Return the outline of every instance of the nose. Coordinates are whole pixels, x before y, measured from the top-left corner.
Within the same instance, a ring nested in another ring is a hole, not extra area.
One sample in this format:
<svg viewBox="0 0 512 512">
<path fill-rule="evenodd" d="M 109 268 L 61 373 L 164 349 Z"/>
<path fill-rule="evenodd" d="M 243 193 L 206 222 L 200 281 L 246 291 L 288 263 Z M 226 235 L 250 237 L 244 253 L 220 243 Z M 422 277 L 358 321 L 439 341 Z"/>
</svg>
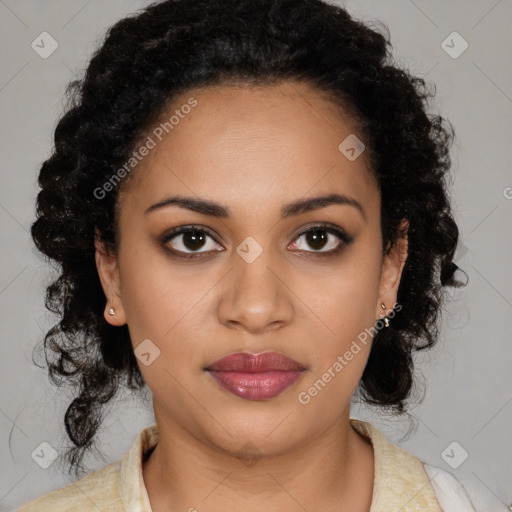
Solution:
<svg viewBox="0 0 512 512">
<path fill-rule="evenodd" d="M 275 261 L 271 261 L 270 254 L 265 250 L 256 260 L 249 263 L 235 253 L 234 258 L 234 268 L 229 274 L 228 279 L 224 280 L 217 312 L 220 323 L 230 328 L 244 330 L 253 334 L 274 330 L 289 324 L 292 320 L 294 311 L 292 299 L 293 294 L 290 288 L 289 276 Z"/>
</svg>

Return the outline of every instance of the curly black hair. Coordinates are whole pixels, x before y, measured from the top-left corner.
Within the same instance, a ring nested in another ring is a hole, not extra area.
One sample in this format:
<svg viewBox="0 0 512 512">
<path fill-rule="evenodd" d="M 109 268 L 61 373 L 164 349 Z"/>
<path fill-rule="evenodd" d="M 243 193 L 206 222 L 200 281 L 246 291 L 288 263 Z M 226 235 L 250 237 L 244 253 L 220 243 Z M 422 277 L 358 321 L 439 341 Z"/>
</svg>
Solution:
<svg viewBox="0 0 512 512">
<path fill-rule="evenodd" d="M 50 380 L 55 384 L 69 383 L 77 393 L 65 413 L 64 424 L 72 445 L 65 457 L 77 477 L 83 472 L 82 458 L 94 443 L 107 404 L 118 393 L 121 385 L 137 391 L 146 387 L 132 349 L 127 326 L 113 327 L 103 317 L 106 302 L 95 264 L 94 233 L 115 253 L 118 245 L 117 210 L 121 184 L 102 197 L 95 192 L 125 164 L 151 124 L 177 95 L 193 88 L 233 83 L 264 85 L 287 81 L 306 82 L 344 108 L 357 123 L 381 196 L 381 224 L 384 251 L 389 250 L 400 235 L 400 220 L 408 219 L 408 254 L 396 300 L 402 306 L 387 329 L 377 329 L 358 391 L 367 403 L 400 415 L 414 383 L 412 352 L 433 346 L 439 335 L 438 318 L 444 297 L 442 287 L 463 285 L 454 278 L 458 266 L 453 262 L 459 234 L 450 206 L 446 181 L 451 164 L 449 152 L 455 135 L 452 125 L 441 116 L 428 113 L 428 100 L 436 94 L 428 91 L 425 82 L 394 63 L 389 37 L 352 17 L 344 8 L 317 0 L 168 0 L 153 4 L 113 25 L 92 57 L 83 77 L 69 83 L 66 90 L 70 103 L 55 129 L 53 152 L 40 168 L 36 218 L 30 230 L 38 250 L 57 263 L 61 274 L 47 287 L 45 305 L 60 318 L 43 339 Z"/>
</svg>

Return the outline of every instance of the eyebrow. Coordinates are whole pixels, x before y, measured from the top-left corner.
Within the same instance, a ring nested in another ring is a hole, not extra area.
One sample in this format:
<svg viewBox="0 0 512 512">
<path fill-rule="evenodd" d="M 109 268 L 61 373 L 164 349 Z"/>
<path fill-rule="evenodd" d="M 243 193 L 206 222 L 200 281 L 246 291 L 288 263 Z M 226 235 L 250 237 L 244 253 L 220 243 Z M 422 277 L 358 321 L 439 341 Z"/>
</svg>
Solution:
<svg viewBox="0 0 512 512">
<path fill-rule="evenodd" d="M 333 204 L 342 205 L 347 205 L 355 207 L 366 221 L 366 214 L 361 204 L 355 199 L 344 194 L 333 194 L 298 200 L 284 205 L 281 210 L 281 218 L 285 219 L 297 215 L 323 208 Z M 145 210 L 144 215 L 156 210 L 169 206 L 174 205 L 205 215 L 220 218 L 230 218 L 229 208 L 211 201 L 178 195 L 170 197 L 166 198 L 152 205 Z"/>
</svg>

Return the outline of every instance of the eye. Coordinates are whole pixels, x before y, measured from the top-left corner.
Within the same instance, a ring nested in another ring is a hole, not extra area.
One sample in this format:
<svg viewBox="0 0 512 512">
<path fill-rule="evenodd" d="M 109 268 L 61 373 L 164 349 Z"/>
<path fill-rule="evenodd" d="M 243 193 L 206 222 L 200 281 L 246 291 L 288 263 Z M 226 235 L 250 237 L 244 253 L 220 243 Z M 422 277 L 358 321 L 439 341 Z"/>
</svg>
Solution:
<svg viewBox="0 0 512 512">
<path fill-rule="evenodd" d="M 292 245 L 297 252 L 303 252 L 310 253 L 316 256 L 328 256 L 333 255 L 339 252 L 353 241 L 353 237 L 347 234 L 343 229 L 327 224 L 315 225 L 304 231 L 297 237 Z M 214 235 L 210 233 L 208 229 L 195 225 L 189 226 L 182 226 L 172 229 L 169 233 L 165 235 L 161 241 L 162 245 L 171 247 L 170 251 L 181 257 L 188 258 L 193 258 L 202 254 L 215 251 L 219 252 L 223 250 L 222 246 L 216 242 Z M 307 250 L 306 244 L 313 248 L 313 251 Z"/>
<path fill-rule="evenodd" d="M 181 253 L 180 256 L 187 257 L 194 257 L 194 255 L 212 251 L 220 250 L 215 248 L 216 242 L 214 237 L 204 228 L 197 226 L 183 226 L 171 230 L 171 233 L 165 236 L 162 241 L 163 245 L 172 245 L 172 252 Z M 208 243 L 208 238 L 215 243 Z M 203 247 L 205 251 L 200 251 Z M 169 243 L 173 241 L 173 245 Z"/>
<path fill-rule="evenodd" d="M 296 240 L 293 245 L 298 250 L 320 255 L 332 255 L 339 252 L 353 241 L 353 237 L 349 235 L 343 230 L 327 224 L 319 224 L 312 227 L 302 232 Z M 306 245 L 313 248 L 313 251 L 308 251 Z M 320 250 L 325 248 L 326 246 L 328 250 Z"/>
</svg>

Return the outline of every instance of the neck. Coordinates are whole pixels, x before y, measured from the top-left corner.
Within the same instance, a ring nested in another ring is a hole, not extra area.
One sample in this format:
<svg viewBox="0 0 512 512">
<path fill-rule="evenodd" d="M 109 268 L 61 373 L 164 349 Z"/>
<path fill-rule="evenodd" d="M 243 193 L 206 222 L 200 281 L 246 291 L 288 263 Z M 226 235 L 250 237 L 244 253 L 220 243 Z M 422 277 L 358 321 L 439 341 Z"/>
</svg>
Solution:
<svg viewBox="0 0 512 512">
<path fill-rule="evenodd" d="M 348 411 L 326 431 L 315 438 L 277 454 L 261 457 L 249 443 L 236 454 L 228 453 L 207 442 L 200 441 L 175 423 L 159 422 L 159 442 L 143 466 L 143 476 L 153 512 L 183 510 L 206 509 L 210 512 L 237 510 L 274 512 L 284 510 L 349 510 L 366 511 L 370 509 L 374 478 L 373 451 L 371 443 L 350 427 Z"/>
</svg>

